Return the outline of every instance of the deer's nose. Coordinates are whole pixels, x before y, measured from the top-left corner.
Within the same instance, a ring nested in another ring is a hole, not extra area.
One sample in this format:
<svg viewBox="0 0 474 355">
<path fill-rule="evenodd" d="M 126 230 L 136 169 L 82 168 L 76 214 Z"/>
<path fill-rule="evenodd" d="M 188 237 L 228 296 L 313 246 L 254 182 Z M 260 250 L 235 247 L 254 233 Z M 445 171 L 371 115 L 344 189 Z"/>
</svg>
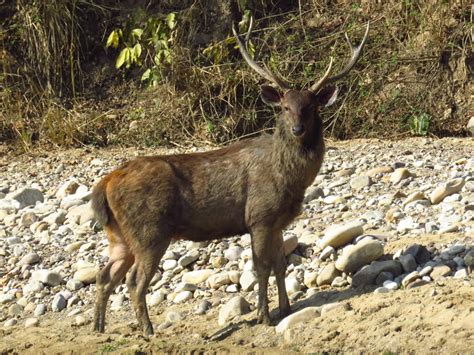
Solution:
<svg viewBox="0 0 474 355">
<path fill-rule="evenodd" d="M 302 135 L 304 132 L 305 128 L 303 124 L 299 124 L 292 127 L 292 131 L 293 135 L 297 137 Z"/>
</svg>

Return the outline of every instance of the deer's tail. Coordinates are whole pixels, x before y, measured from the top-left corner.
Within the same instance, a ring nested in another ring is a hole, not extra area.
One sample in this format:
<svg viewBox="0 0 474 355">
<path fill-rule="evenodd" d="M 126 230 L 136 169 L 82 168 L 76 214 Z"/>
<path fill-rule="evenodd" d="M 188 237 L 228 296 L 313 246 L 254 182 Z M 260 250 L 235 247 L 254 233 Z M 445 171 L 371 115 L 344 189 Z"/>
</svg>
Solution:
<svg viewBox="0 0 474 355">
<path fill-rule="evenodd" d="M 106 188 L 108 179 L 104 178 L 94 187 L 92 194 L 92 201 L 91 199 L 92 207 L 97 221 L 102 227 L 108 224 L 110 217 L 111 210 L 110 210 L 106 195 Z"/>
</svg>

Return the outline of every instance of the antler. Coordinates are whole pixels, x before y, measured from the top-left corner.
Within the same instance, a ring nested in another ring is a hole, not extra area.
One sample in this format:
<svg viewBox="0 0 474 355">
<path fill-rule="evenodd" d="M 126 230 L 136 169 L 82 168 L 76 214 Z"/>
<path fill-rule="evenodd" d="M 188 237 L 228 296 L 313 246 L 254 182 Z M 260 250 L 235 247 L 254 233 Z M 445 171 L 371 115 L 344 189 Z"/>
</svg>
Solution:
<svg viewBox="0 0 474 355">
<path fill-rule="evenodd" d="M 332 66 L 332 57 L 325 74 L 321 79 L 310 87 L 310 91 L 316 92 L 324 85 L 334 82 L 342 78 L 347 75 L 357 62 L 360 56 L 362 49 L 364 46 L 368 37 L 368 34 L 370 26 L 370 22 L 368 22 L 364 36 L 361 42 L 357 47 L 353 46 L 346 32 L 345 35 L 346 39 L 351 49 L 351 57 L 349 61 L 343 69 L 336 75 L 332 77 L 328 77 Z"/>
<path fill-rule="evenodd" d="M 251 57 L 248 52 L 248 41 L 252 30 L 253 24 L 253 17 L 251 17 L 248 31 L 245 37 L 245 42 L 243 42 L 240 36 L 237 32 L 236 27 L 234 22 L 232 29 L 233 33 L 237 40 L 240 52 L 242 56 L 249 66 L 259 74 L 267 80 L 275 84 L 284 91 L 291 89 L 288 83 L 287 83 L 277 76 L 269 71 L 268 68 L 263 68 L 258 65 Z"/>
</svg>

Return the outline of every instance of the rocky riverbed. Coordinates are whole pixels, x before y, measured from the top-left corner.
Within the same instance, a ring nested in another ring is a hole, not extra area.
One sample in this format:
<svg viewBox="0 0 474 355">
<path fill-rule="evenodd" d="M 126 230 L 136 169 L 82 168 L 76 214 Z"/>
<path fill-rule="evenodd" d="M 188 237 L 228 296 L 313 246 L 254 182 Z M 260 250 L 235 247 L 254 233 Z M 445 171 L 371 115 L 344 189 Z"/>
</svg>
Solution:
<svg viewBox="0 0 474 355">
<path fill-rule="evenodd" d="M 294 313 L 283 320 L 278 319 L 275 278 L 271 276 L 269 289 L 275 327 L 256 325 L 257 280 L 252 261 L 249 235 L 205 243 L 179 241 L 170 246 L 149 289 L 148 304 L 157 335 L 147 340 L 138 332 L 125 285 L 118 286 L 111 298 L 105 335 L 90 332 L 95 290 L 95 274 L 107 261 L 107 240 L 95 222 L 89 203 L 91 189 L 101 176 L 134 156 L 165 152 L 147 149 L 75 150 L 17 155 L 5 154 L 0 160 L 0 351 L 70 351 L 74 352 L 156 350 L 273 351 L 416 351 L 468 351 L 474 347 L 474 141 L 466 139 L 412 139 L 395 142 L 369 140 L 329 143 L 323 168 L 307 193 L 302 213 L 284 234 L 288 266 L 286 283 Z"/>
</svg>

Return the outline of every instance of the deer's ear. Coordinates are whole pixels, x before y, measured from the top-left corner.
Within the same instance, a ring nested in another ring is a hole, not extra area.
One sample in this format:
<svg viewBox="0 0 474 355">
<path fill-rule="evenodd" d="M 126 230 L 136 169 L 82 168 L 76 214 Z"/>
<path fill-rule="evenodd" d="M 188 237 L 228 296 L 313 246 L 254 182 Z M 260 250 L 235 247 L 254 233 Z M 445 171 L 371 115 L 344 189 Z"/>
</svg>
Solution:
<svg viewBox="0 0 474 355">
<path fill-rule="evenodd" d="M 320 91 L 319 91 L 317 95 L 317 99 L 319 106 L 323 107 L 327 107 L 332 105 L 336 100 L 338 95 L 338 87 L 335 85 L 330 85 L 325 87 Z"/>
<path fill-rule="evenodd" d="M 267 85 L 262 85 L 261 88 L 261 95 L 263 102 L 269 105 L 276 106 L 276 105 L 280 105 L 281 101 L 281 95 L 278 90 L 277 90 L 271 86 Z"/>
</svg>

